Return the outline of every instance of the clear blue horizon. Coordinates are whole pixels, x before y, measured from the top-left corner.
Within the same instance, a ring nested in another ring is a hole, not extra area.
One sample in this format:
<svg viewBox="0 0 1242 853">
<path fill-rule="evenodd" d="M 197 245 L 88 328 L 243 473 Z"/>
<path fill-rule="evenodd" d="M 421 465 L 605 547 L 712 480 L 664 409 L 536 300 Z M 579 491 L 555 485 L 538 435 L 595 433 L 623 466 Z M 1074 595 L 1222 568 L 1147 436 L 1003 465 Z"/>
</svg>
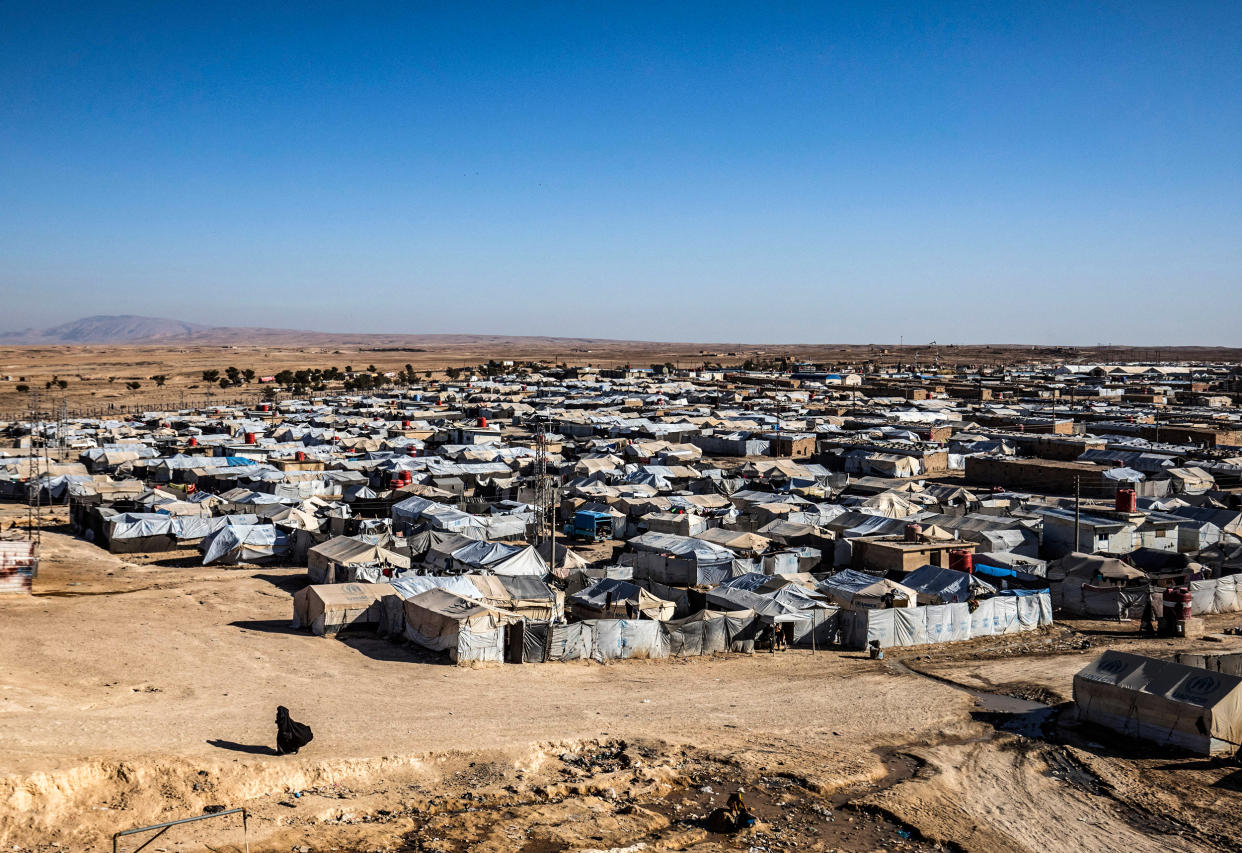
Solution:
<svg viewBox="0 0 1242 853">
<path fill-rule="evenodd" d="M 1242 7 L 1237 4 L 389 4 L 47 4 L 0 7 L 0 329 L 49 326 L 89 314 L 147 314 L 215 325 L 275 326 L 345 332 L 524 334 L 677 341 L 1098 343 L 1242 345 Z"/>
</svg>

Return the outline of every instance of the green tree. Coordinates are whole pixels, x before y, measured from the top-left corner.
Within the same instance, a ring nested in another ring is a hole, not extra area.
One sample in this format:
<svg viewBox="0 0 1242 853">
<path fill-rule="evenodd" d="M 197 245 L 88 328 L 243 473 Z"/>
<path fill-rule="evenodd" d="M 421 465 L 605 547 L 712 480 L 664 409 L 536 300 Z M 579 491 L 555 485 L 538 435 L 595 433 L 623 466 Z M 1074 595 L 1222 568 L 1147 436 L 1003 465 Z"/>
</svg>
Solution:
<svg viewBox="0 0 1242 853">
<path fill-rule="evenodd" d="M 126 387 L 131 390 L 137 390 L 141 387 L 141 383 L 137 381 L 131 381 L 126 383 Z"/>
<path fill-rule="evenodd" d="M 253 369 L 245 369 L 242 373 L 245 382 L 249 383 L 253 382 L 256 377 L 256 371 Z"/>
<path fill-rule="evenodd" d="M 160 374 L 159 375 L 155 375 L 149 378 L 159 387 L 163 387 L 167 381 L 168 375 Z"/>
<path fill-rule="evenodd" d="M 29 385 L 25 384 L 17 384 L 15 387 L 16 391 L 20 393 L 25 393 L 29 391 Z"/>
<path fill-rule="evenodd" d="M 202 371 L 202 380 L 209 383 L 215 383 L 218 379 L 220 375 L 219 370 L 213 369 Z"/>
</svg>

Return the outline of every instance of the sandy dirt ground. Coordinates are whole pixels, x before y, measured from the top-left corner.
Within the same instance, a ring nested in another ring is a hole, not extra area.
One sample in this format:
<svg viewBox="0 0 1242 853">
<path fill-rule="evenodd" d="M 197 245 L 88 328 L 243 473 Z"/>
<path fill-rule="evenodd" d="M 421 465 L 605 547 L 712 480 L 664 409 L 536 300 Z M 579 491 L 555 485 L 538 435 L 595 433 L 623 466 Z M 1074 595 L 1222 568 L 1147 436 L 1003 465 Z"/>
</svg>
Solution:
<svg viewBox="0 0 1242 853">
<path fill-rule="evenodd" d="M 795 345 L 667 343 L 584 339 L 461 335 L 435 336 L 388 335 L 356 336 L 272 331 L 238 332 L 219 340 L 124 345 L 0 346 L 0 418 L 20 416 L 34 405 L 52 415 L 62 408 L 84 415 L 130 406 L 162 408 L 257 400 L 264 387 L 255 383 L 223 389 L 202 381 L 202 370 L 253 369 L 261 377 L 288 370 L 334 367 L 362 371 L 373 364 L 380 372 L 401 371 L 406 364 L 440 379 L 446 367 L 476 366 L 489 360 L 541 361 L 598 367 L 672 365 L 697 368 L 706 363 L 735 368 L 748 359 L 772 361 L 781 357 L 837 365 L 845 369 L 863 369 L 864 365 L 933 364 L 938 356 L 943 365 L 993 365 L 1035 362 L 1127 361 L 1152 358 L 1154 350 L 1128 347 L 1085 348 L 996 345 L 931 346 L 927 345 Z M 1242 349 L 1191 347 L 1161 349 L 1165 359 L 1239 360 Z M 54 378 L 68 382 L 65 390 L 45 387 Z M 167 376 L 164 386 L 157 386 L 152 377 Z M 17 392 L 17 384 L 27 384 L 31 392 Z M 139 382 L 139 389 L 127 389 L 127 382 Z"/>
<path fill-rule="evenodd" d="M 0 600 L 0 849 L 105 851 L 116 830 L 195 815 L 215 806 L 248 808 L 251 850 L 431 851 L 710 850 L 1210 850 L 1242 847 L 1238 769 L 1197 758 L 1154 752 L 1050 723 L 1054 709 L 1024 728 L 1027 706 L 997 710 L 968 687 L 1052 701 L 1069 695 L 1069 678 L 1104 643 L 1167 652 L 1205 645 L 1205 640 L 1140 644 L 1116 626 L 1059 629 L 1004 645 L 991 641 L 933 653 L 916 649 L 879 663 L 851 651 L 765 653 L 704 659 L 457 668 L 408 647 L 365 637 L 334 641 L 290 631 L 291 592 L 305 582 L 303 570 L 270 568 L 204 569 L 185 553 L 113 557 L 62 532 L 47 531 L 36 595 Z M 169 851 L 241 850 L 241 830 L 233 817 L 171 830 L 146 849 Z M 701 825 L 708 811 L 741 788 L 761 820 L 756 827 L 734 836 L 714 835 Z M 297 757 L 272 755 L 276 704 L 314 727 L 315 741 Z M 21 510 L 8 505 L 0 513 L 5 529 Z M 145 838 L 123 839 L 121 850 L 134 850 Z"/>
</svg>

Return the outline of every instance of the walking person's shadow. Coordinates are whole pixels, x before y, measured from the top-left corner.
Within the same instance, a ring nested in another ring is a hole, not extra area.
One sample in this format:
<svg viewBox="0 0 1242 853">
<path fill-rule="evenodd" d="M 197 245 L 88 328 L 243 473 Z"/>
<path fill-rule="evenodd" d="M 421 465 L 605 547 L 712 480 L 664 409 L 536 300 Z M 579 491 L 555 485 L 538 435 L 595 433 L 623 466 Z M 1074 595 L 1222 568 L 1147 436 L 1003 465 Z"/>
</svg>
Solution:
<svg viewBox="0 0 1242 853">
<path fill-rule="evenodd" d="M 274 748 L 266 745 L 250 744 L 243 744 L 221 739 L 208 739 L 206 742 L 210 745 L 217 748 L 249 754 L 275 756 L 279 754 Z"/>
</svg>

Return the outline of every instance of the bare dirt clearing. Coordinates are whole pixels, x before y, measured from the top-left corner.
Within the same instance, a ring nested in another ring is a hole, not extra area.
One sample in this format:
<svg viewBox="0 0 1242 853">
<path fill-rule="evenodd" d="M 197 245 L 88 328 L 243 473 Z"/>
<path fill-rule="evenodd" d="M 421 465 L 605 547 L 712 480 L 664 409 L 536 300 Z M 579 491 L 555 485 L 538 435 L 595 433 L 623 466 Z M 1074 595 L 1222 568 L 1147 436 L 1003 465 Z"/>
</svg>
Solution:
<svg viewBox="0 0 1242 853">
<path fill-rule="evenodd" d="M 646 845 L 670 850 L 781 849 L 931 849 L 937 843 L 966 850 L 1155 849 L 1207 850 L 1242 843 L 1233 815 L 1242 801 L 1229 768 L 1209 762 L 1101 745 L 1090 732 L 1064 747 L 1000 730 L 965 689 L 851 652 L 791 652 L 710 659 L 455 668 L 405 647 L 361 636 L 338 642 L 289 631 L 290 591 L 303 583 L 303 570 L 189 568 L 179 554 L 113 557 L 61 533 L 48 532 L 36 595 L 0 602 L 0 844 L 27 850 L 105 850 L 117 829 L 197 814 L 210 805 L 248 806 L 255 850 L 489 850 L 562 851 Z M 903 656 L 910 665 L 964 684 L 1005 692 L 1006 684 L 1067 697 L 1069 679 L 1094 651 L 1011 657 L 973 646 L 933 655 L 914 650 Z M 737 838 L 707 834 L 697 821 L 739 786 L 749 791 L 762 824 Z M 277 703 L 314 727 L 316 740 L 296 758 L 270 755 Z M 202 825 L 156 842 L 166 850 L 240 849 L 236 827 Z M 1153 824 L 1137 822 L 1138 811 L 1155 815 Z"/>
</svg>

